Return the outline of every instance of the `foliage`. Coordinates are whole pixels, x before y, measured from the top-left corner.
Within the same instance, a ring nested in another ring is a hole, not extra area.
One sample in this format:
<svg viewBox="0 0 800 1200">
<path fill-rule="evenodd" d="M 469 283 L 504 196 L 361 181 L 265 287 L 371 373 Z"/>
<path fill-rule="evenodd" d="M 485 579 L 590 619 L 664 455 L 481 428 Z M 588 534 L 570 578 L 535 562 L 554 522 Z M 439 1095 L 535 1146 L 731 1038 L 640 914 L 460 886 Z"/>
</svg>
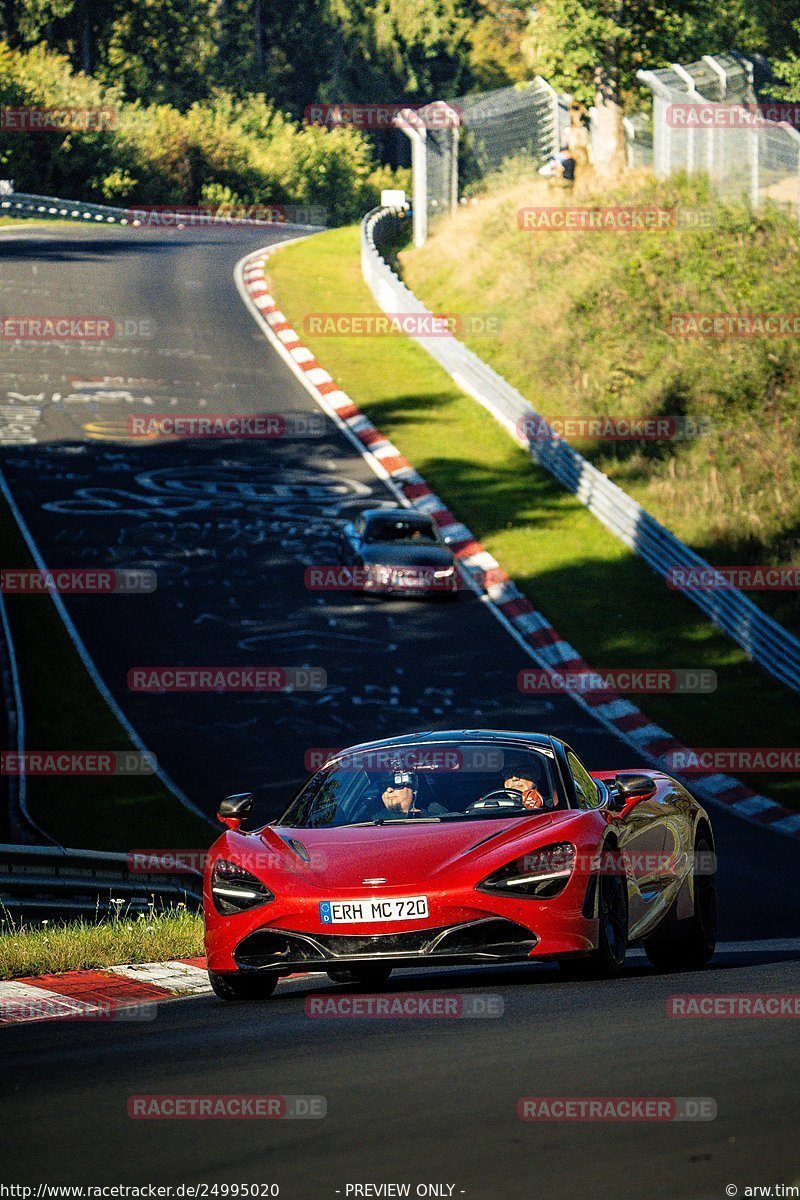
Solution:
<svg viewBox="0 0 800 1200">
<path fill-rule="evenodd" d="M 800 19 L 793 21 L 792 29 L 794 45 L 786 45 L 785 56 L 772 64 L 775 80 L 771 86 L 766 89 L 768 93 L 775 97 L 785 101 L 796 102 L 800 101 Z"/>
<path fill-rule="evenodd" d="M 637 92 L 636 71 L 641 68 L 658 68 L 676 61 L 684 63 L 699 60 L 703 54 L 722 52 L 731 48 L 747 53 L 769 49 L 772 24 L 766 12 L 767 0 L 760 5 L 748 0 L 687 0 L 679 5 L 662 4 L 655 0 L 631 0 L 623 5 L 616 0 L 544 0 L 530 11 L 528 36 L 524 44 L 530 69 L 548 79 L 558 89 L 571 93 L 578 102 L 588 106 L 594 102 L 598 79 L 605 75 L 623 100 Z"/>
<path fill-rule="evenodd" d="M 0 133 L 0 169 L 15 180 L 18 190 L 90 200 L 148 204 L 208 203 L 216 194 L 238 203 L 265 206 L 289 203 L 324 207 L 332 223 L 358 216 L 377 201 L 381 187 L 393 185 L 394 175 L 377 164 L 369 138 L 351 128 L 331 129 L 301 125 L 260 94 L 239 98 L 222 90 L 194 103 L 184 112 L 167 103 L 124 102 L 120 88 L 103 86 L 91 77 L 74 73 L 67 58 L 38 45 L 27 51 L 14 50 L 0 42 L 0 105 L 111 109 L 117 114 L 116 129 L 75 133 Z"/>
</svg>

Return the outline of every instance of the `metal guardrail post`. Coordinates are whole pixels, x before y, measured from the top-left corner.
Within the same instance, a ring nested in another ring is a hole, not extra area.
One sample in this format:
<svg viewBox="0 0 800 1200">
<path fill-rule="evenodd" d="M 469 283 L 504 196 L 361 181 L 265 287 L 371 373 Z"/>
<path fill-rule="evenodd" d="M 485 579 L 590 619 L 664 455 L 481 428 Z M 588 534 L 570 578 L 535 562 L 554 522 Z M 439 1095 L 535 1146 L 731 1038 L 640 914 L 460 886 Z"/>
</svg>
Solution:
<svg viewBox="0 0 800 1200">
<path fill-rule="evenodd" d="M 183 904 L 191 908 L 200 907 L 202 891 L 199 871 L 189 867 L 166 874 L 135 870 L 126 854 L 45 846 L 26 846 L 2 844 L 0 848 L 0 919 L 11 923 L 22 920 L 105 916 L 118 906 L 127 905 L 127 912 L 145 912 L 154 908 L 159 910 Z"/>
</svg>

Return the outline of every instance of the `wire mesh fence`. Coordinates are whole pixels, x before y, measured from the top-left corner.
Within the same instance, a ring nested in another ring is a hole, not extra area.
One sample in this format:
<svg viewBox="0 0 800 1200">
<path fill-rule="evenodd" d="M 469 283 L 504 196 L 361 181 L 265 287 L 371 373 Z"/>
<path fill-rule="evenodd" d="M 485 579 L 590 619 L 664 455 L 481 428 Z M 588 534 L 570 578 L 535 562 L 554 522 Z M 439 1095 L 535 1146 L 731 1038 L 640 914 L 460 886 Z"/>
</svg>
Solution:
<svg viewBox="0 0 800 1200">
<path fill-rule="evenodd" d="M 755 208 L 769 200 L 792 207 L 800 218 L 800 106 L 759 104 L 754 89 L 752 63 L 733 55 L 708 57 L 684 68 L 678 65 L 659 71 L 639 71 L 638 76 L 654 94 L 653 139 L 653 164 L 656 174 L 662 178 L 679 171 L 706 172 L 719 194 L 725 198 L 748 197 Z"/>
<path fill-rule="evenodd" d="M 428 221 L 448 212 L 466 188 L 500 168 L 510 159 L 524 157 L 537 167 L 549 160 L 559 149 L 562 134 L 569 123 L 569 97 L 557 94 L 544 79 L 538 78 L 532 81 L 446 102 L 437 101 L 415 114 L 408 112 L 398 124 L 412 138 L 415 206 L 425 204 L 425 231 Z M 440 120 L 443 107 L 455 115 L 453 120 Z"/>
</svg>

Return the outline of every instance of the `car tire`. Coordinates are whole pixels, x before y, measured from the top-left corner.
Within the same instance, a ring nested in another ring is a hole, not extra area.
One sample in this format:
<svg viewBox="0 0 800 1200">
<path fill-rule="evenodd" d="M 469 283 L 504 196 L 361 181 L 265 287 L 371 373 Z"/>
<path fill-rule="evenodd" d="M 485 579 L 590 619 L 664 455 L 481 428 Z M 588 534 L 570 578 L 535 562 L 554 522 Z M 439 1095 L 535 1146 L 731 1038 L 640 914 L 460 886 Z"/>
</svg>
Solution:
<svg viewBox="0 0 800 1200">
<path fill-rule="evenodd" d="M 214 993 L 221 999 L 228 1002 L 241 1001 L 258 1001 L 267 999 L 274 993 L 278 979 L 277 975 L 262 975 L 220 974 L 209 970 L 208 974 L 211 987 Z"/>
<path fill-rule="evenodd" d="M 598 944 L 595 950 L 581 957 L 561 960 L 558 965 L 566 978 L 583 979 L 613 978 L 620 975 L 624 968 L 628 942 L 628 908 L 627 881 L 624 873 L 614 874 L 601 874 L 597 876 L 598 900 Z"/>
<path fill-rule="evenodd" d="M 350 968 L 331 969 L 326 972 L 332 982 L 340 984 L 356 984 L 369 990 L 377 990 L 385 985 L 392 973 L 392 967 L 377 965 L 373 965 Z"/>
<path fill-rule="evenodd" d="M 713 956 L 716 947 L 717 905 L 716 871 L 698 874 L 695 863 L 693 870 L 694 896 L 694 914 L 689 918 L 675 922 L 662 933 L 645 940 L 644 947 L 649 960 L 656 969 L 667 971 L 698 970 L 706 966 Z M 695 857 L 713 854 L 707 836 L 701 833 L 695 841 Z"/>
</svg>

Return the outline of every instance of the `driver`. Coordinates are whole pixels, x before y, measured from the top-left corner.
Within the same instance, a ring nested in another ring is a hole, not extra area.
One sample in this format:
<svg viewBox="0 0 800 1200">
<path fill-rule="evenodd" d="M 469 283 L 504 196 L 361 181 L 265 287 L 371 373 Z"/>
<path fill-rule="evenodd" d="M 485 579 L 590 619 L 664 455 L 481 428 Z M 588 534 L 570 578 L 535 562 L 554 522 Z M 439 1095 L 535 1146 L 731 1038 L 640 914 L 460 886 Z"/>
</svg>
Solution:
<svg viewBox="0 0 800 1200">
<path fill-rule="evenodd" d="M 542 767 L 536 761 L 532 755 L 521 757 L 507 757 L 504 762 L 503 779 L 503 789 L 520 792 L 524 808 L 532 810 L 539 810 L 546 807 L 544 792 L 547 788 Z"/>
<path fill-rule="evenodd" d="M 397 818 L 419 816 L 434 816 L 445 815 L 448 810 L 434 802 L 424 809 L 418 796 L 419 782 L 417 774 L 412 772 L 394 771 L 386 778 L 381 793 L 382 809 L 376 814 L 376 818 Z"/>
</svg>

